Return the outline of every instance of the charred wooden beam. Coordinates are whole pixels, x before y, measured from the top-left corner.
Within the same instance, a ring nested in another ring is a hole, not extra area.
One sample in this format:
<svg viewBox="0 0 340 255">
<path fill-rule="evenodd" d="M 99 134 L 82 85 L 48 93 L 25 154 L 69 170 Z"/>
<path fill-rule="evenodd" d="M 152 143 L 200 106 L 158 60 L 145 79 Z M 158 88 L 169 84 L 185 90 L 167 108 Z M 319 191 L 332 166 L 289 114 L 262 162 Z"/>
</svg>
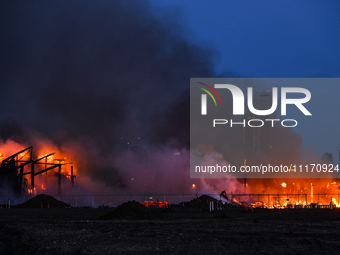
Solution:
<svg viewBox="0 0 340 255">
<path fill-rule="evenodd" d="M 58 195 L 61 195 L 61 164 L 59 164 L 58 167 L 59 167 L 58 172 Z"/>
</svg>

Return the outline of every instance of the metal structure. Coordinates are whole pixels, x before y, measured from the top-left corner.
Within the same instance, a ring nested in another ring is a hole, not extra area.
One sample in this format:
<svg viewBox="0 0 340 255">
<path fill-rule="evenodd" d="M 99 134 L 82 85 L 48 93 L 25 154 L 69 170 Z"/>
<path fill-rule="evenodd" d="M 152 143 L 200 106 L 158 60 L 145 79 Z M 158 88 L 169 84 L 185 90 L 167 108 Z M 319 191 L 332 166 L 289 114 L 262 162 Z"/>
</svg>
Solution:
<svg viewBox="0 0 340 255">
<path fill-rule="evenodd" d="M 73 163 L 71 162 L 64 162 L 64 160 L 59 159 L 55 159 L 53 163 L 46 160 L 51 156 L 54 155 L 54 152 L 34 160 L 33 157 L 33 147 L 31 146 L 8 157 L 3 160 L 1 164 L 0 171 L 0 185 L 8 185 L 13 188 L 18 195 L 22 195 L 26 191 L 24 186 L 23 188 L 23 175 L 30 175 L 31 183 L 32 194 L 34 195 L 35 182 L 34 183 L 35 176 L 40 175 L 38 174 L 46 173 L 51 170 L 58 168 L 58 173 L 57 171 L 58 179 L 58 195 L 61 195 L 61 188 L 62 190 L 61 181 L 62 174 L 61 171 L 61 166 L 68 165 Z M 71 165 L 71 182 L 74 187 L 74 180 L 76 176 L 73 173 L 73 166 Z M 41 170 L 36 172 L 34 167 L 39 164 Z M 24 173 L 25 166 L 30 165 L 30 170 Z"/>
</svg>

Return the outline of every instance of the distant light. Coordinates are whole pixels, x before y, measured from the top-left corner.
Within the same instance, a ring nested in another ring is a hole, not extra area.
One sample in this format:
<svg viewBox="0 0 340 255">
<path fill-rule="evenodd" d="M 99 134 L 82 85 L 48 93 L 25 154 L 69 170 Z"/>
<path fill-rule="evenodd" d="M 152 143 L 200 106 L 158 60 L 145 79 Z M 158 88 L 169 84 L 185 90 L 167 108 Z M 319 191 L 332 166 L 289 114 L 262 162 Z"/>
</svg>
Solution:
<svg viewBox="0 0 340 255">
<path fill-rule="evenodd" d="M 195 188 L 197 186 L 194 184 L 192 184 L 192 188 Z"/>
<path fill-rule="evenodd" d="M 284 188 L 288 187 L 286 186 L 288 185 L 284 182 L 280 185 Z"/>
<path fill-rule="evenodd" d="M 131 178 L 131 181 L 135 180 L 133 179 L 135 178 Z"/>
<path fill-rule="evenodd" d="M 178 152 L 175 152 L 174 155 L 176 156 L 178 156 L 182 153 Z"/>
<path fill-rule="evenodd" d="M 137 138 L 140 139 L 140 137 Z"/>
</svg>

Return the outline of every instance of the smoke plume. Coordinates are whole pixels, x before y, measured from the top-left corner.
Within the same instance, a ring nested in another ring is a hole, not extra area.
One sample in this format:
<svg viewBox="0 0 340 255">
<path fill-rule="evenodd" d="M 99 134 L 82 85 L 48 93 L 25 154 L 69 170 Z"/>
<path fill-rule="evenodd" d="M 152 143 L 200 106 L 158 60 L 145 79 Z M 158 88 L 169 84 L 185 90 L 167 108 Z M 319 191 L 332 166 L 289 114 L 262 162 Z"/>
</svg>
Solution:
<svg viewBox="0 0 340 255">
<path fill-rule="evenodd" d="M 173 10 L 162 10 L 162 15 L 155 16 L 153 7 L 146 1 L 111 1 L 67 0 L 49 1 L 2 1 L 0 5 L 0 60 L 1 93 L 0 108 L 0 134 L 2 141 L 28 146 L 36 146 L 38 151 L 48 143 L 48 153 L 56 151 L 61 155 L 66 156 L 76 164 L 78 179 L 106 184 L 107 187 L 120 186 L 127 188 L 134 187 L 136 192 L 187 192 L 190 184 L 188 164 L 189 160 L 189 87 L 190 77 L 214 77 L 214 63 L 216 54 L 214 50 L 196 44 L 187 39 L 181 14 Z M 239 133 L 226 136 L 226 148 L 215 148 L 230 162 L 243 160 L 235 139 L 240 137 Z M 302 141 L 294 132 L 284 131 L 288 136 L 277 138 L 282 150 L 289 151 L 285 146 L 290 137 L 296 141 L 296 151 L 301 147 Z M 224 185 L 208 184 L 204 181 L 202 185 L 220 188 Z M 236 186 L 235 181 L 229 181 L 230 185 Z M 156 180 L 151 183 L 146 177 Z M 17 148 L 13 147 L 13 154 Z"/>
</svg>

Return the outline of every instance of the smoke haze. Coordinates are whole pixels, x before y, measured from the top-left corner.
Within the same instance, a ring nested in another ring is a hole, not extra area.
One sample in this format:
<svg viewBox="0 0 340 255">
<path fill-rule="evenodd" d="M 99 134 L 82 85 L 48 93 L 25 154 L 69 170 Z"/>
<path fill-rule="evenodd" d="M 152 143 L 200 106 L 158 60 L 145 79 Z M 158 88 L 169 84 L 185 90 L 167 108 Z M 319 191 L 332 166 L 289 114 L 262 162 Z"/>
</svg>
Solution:
<svg viewBox="0 0 340 255">
<path fill-rule="evenodd" d="M 48 153 L 56 151 L 72 160 L 77 166 L 78 181 L 103 183 L 108 187 L 122 185 L 137 192 L 154 190 L 171 193 L 187 192 L 191 184 L 189 176 L 189 87 L 190 77 L 215 77 L 214 64 L 217 54 L 214 50 L 194 43 L 185 38 L 185 25 L 180 13 L 175 10 L 162 10 L 163 20 L 154 14 L 154 10 L 147 1 L 111 1 L 67 0 L 49 1 L 32 1 L 2 1 L 0 5 L 0 60 L 1 93 L 0 108 L 0 135 L 3 142 L 37 147 L 38 152 L 48 143 Z M 223 148 L 217 148 L 227 162 L 242 160 L 242 155 L 237 153 L 240 148 L 234 149 L 236 136 L 231 134 L 225 139 L 230 142 Z M 276 142 L 283 144 L 292 137 L 296 142 L 296 150 L 301 149 L 302 141 L 294 132 L 284 131 L 288 135 Z M 202 187 L 220 189 L 224 186 L 203 181 Z M 237 186 L 236 180 L 229 180 L 231 189 Z M 145 174 L 154 180 L 152 184 Z"/>
</svg>

